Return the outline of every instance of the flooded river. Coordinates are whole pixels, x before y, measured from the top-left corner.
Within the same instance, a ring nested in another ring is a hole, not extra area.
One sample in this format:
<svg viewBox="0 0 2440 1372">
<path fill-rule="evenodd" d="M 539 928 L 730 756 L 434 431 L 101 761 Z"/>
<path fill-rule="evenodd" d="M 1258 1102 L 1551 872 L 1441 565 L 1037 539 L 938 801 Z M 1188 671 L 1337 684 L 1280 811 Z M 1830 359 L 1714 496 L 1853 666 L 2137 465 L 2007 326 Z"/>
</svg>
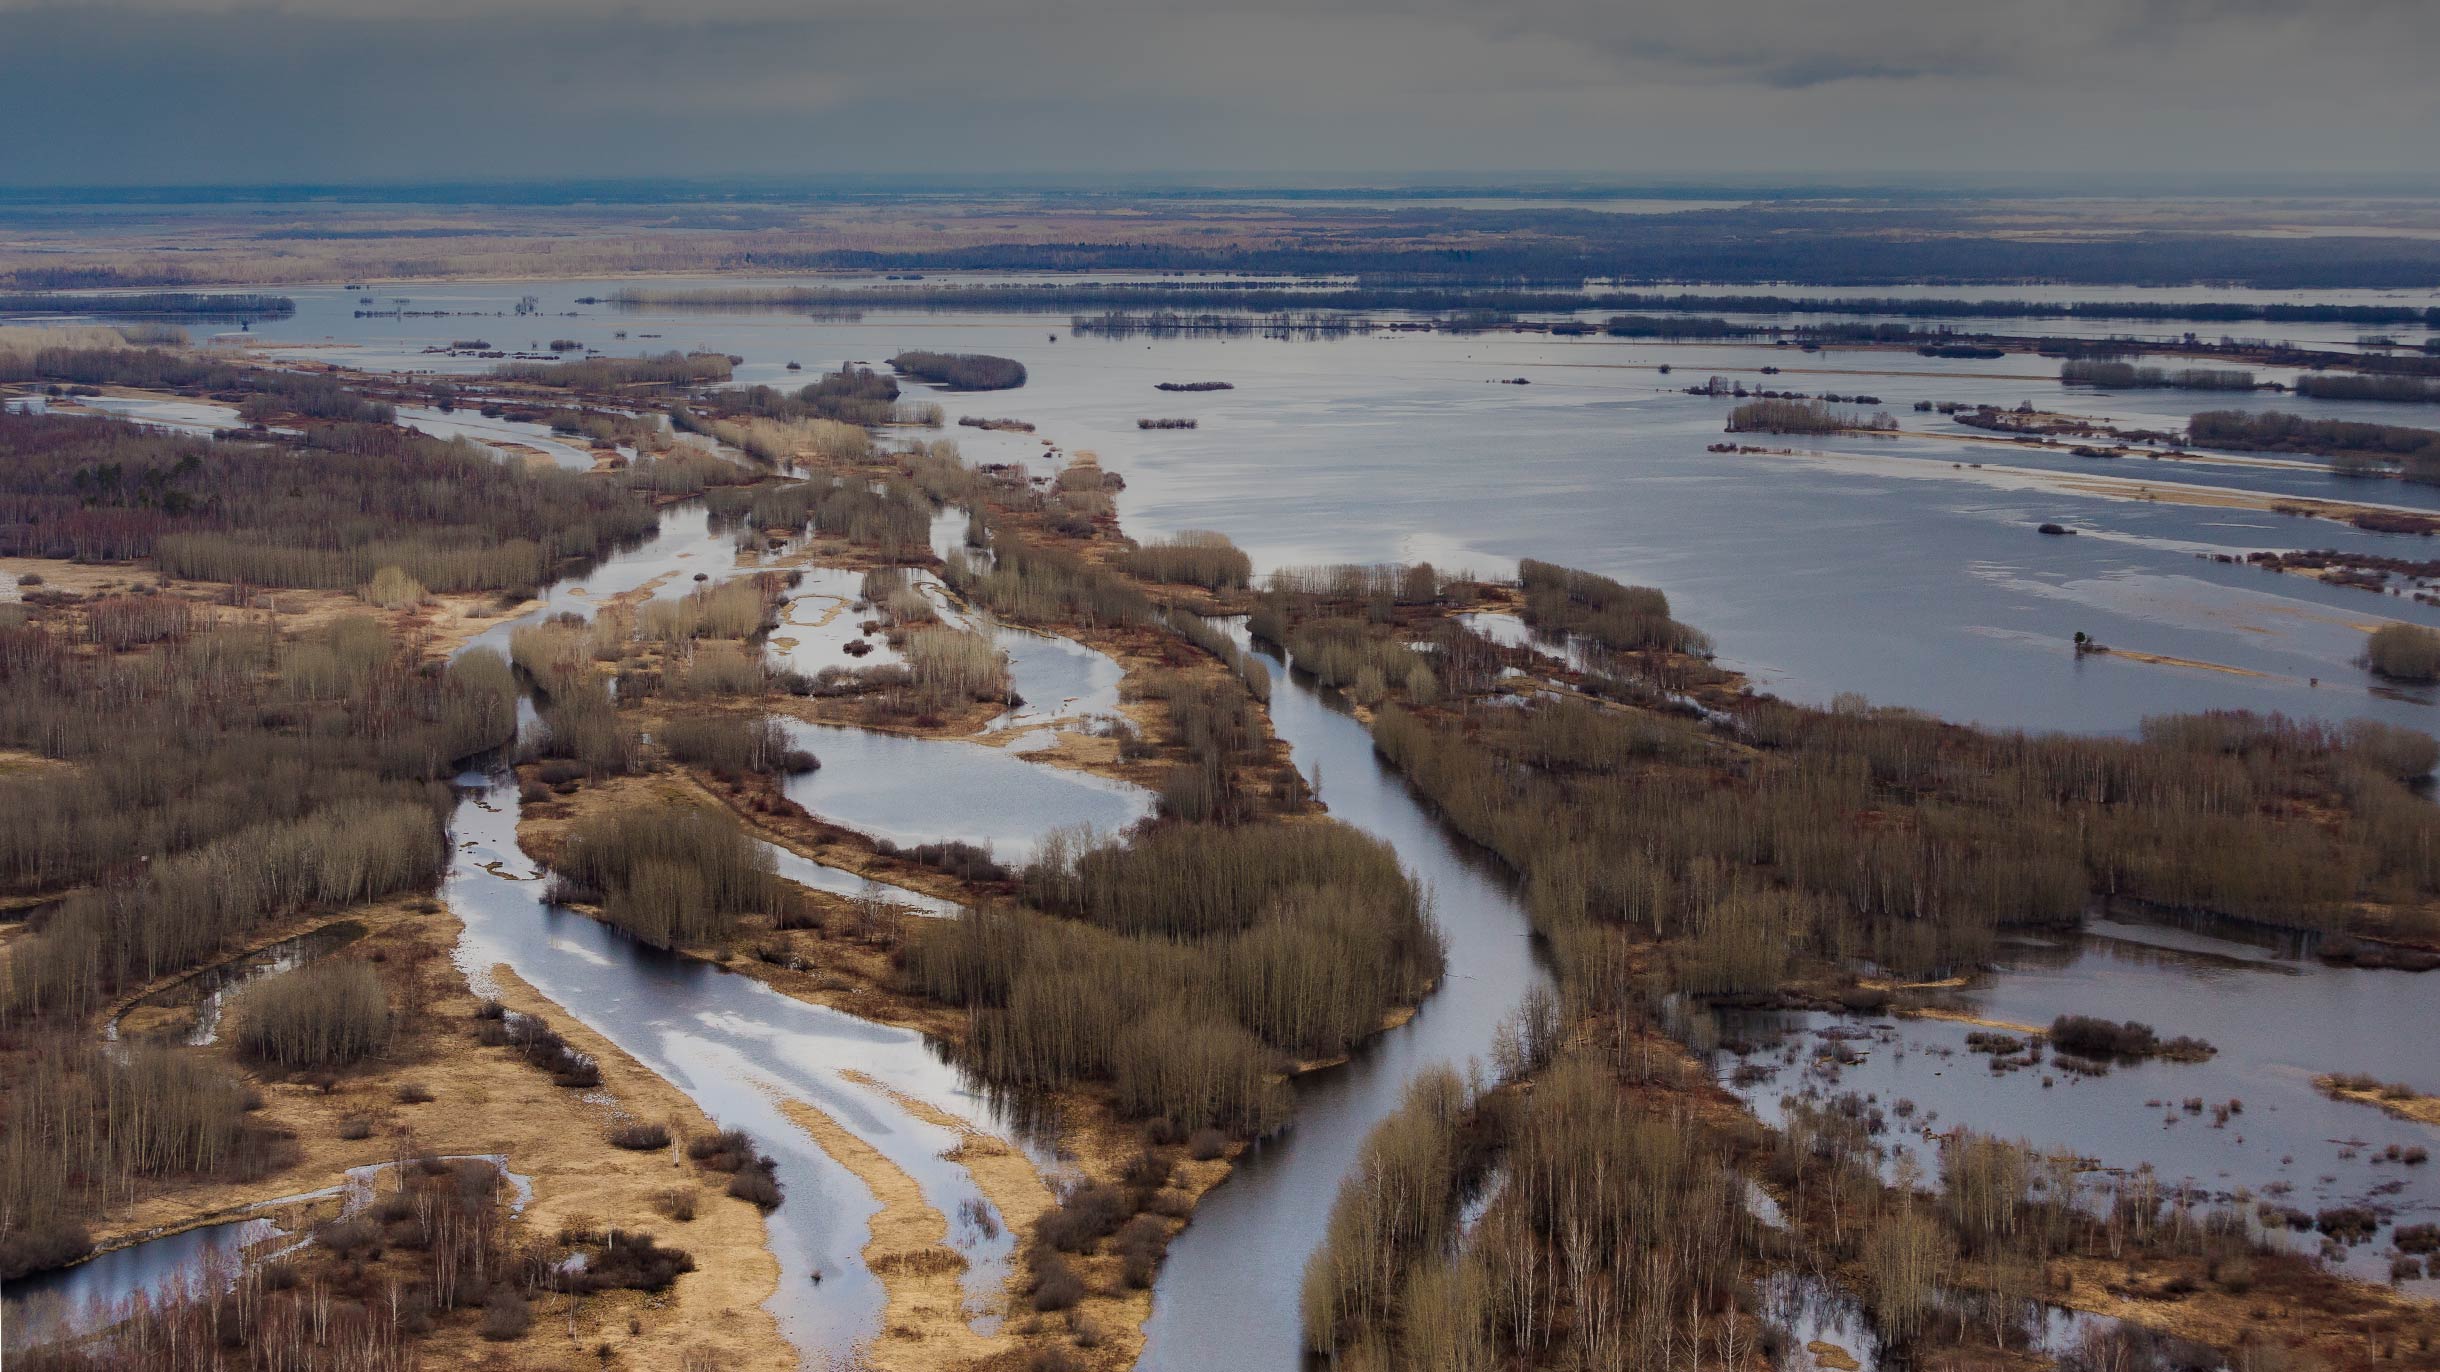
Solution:
<svg viewBox="0 0 2440 1372">
<path fill-rule="evenodd" d="M 2384 616 L 2440 625 L 2440 610 L 2197 556 L 2328 545 L 2427 557 L 2428 542 L 2239 507 L 2202 487 L 2440 507 L 2440 492 L 2388 482 L 2345 482 L 2305 463 L 2105 463 L 1979 442 L 1913 401 L 2028 401 L 2127 423 L 2179 424 L 2191 408 L 2272 406 L 2273 398 L 2063 393 L 2050 364 L 1524 335 L 1403 335 L 1330 341 L 1074 338 L 1064 318 L 869 313 L 859 322 L 713 313 L 620 314 L 575 303 L 618 282 L 419 285 L 413 307 L 491 312 L 533 293 L 551 318 L 533 328 L 619 353 L 699 344 L 743 355 L 743 384 L 918 346 L 1014 354 L 1034 373 L 1023 391 L 944 399 L 951 411 L 1033 419 L 1038 436 L 949 429 L 974 460 L 1049 462 L 1044 441 L 1097 452 L 1128 479 L 1119 512 L 1136 536 L 1214 527 L 1249 549 L 1259 566 L 1411 557 L 1495 573 L 1536 555 L 1659 586 L 1765 688 L 1816 701 L 1845 690 L 1995 725 L 2125 732 L 2146 714 L 2225 706 L 2433 727 L 2428 695 L 2372 689 L 2351 660 Z M 2323 1071 L 2429 1081 L 2430 983 L 2392 972 L 2341 972 L 2212 935 L 2105 922 L 2071 943 L 2022 942 L 1966 1001 L 1980 1018 L 2039 1025 L 2064 1012 L 2135 1018 L 2218 1045 L 2207 1064 L 2151 1063 L 2045 1085 L 2040 1070 L 1993 1075 L 1957 1023 L 1778 1018 L 1738 1089 L 1769 1120 L 1798 1092 L 1855 1092 L 1916 1105 L 1891 1147 L 1929 1150 L 1921 1131 L 1962 1124 L 2159 1175 L 2235 1203 L 2374 1206 L 2389 1227 L 2434 1217 L 2436 1169 L 2384 1160 L 2387 1149 L 2434 1133 L 2312 1090 Z M 877 1333 L 882 1294 L 861 1260 L 872 1194 L 785 1114 L 783 1101 L 819 1109 L 907 1172 L 951 1223 L 973 1321 L 995 1320 L 1011 1241 L 962 1169 L 940 1157 L 958 1137 L 899 1103 L 910 1098 L 1054 1161 L 912 1034 L 823 1010 L 542 903 L 535 865 L 515 844 L 516 787 L 475 774 L 462 778 L 447 896 L 467 927 L 457 958 L 479 983 L 504 966 L 773 1154 L 789 1198 L 770 1223 L 782 1281 L 771 1308 L 808 1358 L 842 1356 Z M 1487 1057 L 1497 1024 L 1543 976 L 1510 881 L 1445 832 L 1324 695 L 1283 673 L 1270 710 L 1298 765 L 1336 816 L 1388 841 L 1429 892 L 1449 947 L 1449 976 L 1411 1023 L 1298 1084 L 1297 1120 L 1206 1199 L 1158 1277 L 1144 1367 L 1284 1372 L 1299 1366 L 1296 1307 L 1302 1268 L 1359 1144 L 1421 1070 Z M 1150 810 L 1141 790 L 1037 765 L 1011 749 L 792 723 L 824 767 L 789 782 L 790 795 L 820 817 L 896 842 L 970 841 L 1014 861 L 1057 824 L 1120 828 Z M 1872 392 L 1927 437 L 1838 440 L 1793 456 L 1712 454 L 1728 401 L 1681 392 L 1714 370 L 1753 381 L 1775 365 L 1789 388 Z M 673 596 L 747 567 L 698 506 L 676 507 L 656 539 L 548 590 L 538 615 L 589 609 L 621 591 Z M 352 295 L 311 287 L 264 335 L 350 366 L 435 366 L 419 349 L 467 326 L 444 319 L 354 319 Z M 1028 704 L 1001 727 L 1082 722 L 1114 698 L 1114 666 L 1075 645 L 994 628 Z M 810 670 L 844 652 L 817 599 L 853 596 L 843 574 L 811 578 L 782 631 Z M 2280 400 L 2277 408 L 2392 423 L 2435 423 L 2414 408 Z M 2075 657 L 2065 645 L 2077 632 L 2189 665 Z M 2341 1252 L 2347 1269 L 2372 1277 L 2384 1238 Z M 1156 381 L 1233 381 L 1234 391 L 1164 395 Z M 1196 416 L 1196 430 L 1137 431 L 1138 416 Z M 199 1262 L 204 1235 L 148 1257 Z M 1831 1041 L 1848 1045 L 1833 1077 L 1816 1062 Z M 2045 519 L 2080 530 L 2072 539 L 2034 534 Z M 505 650 L 508 624 L 476 640 Z"/>
<path fill-rule="evenodd" d="M 418 283 L 410 309 L 479 313 L 486 321 L 355 316 L 356 296 L 328 287 L 292 287 L 297 315 L 261 325 L 261 336 L 349 366 L 481 370 L 487 363 L 422 354 L 465 328 L 501 329 L 519 296 L 535 295 L 543 315 L 525 328 L 616 354 L 701 346 L 741 355 L 738 384 L 800 385 L 817 370 L 917 347 L 1014 355 L 1031 373 L 1022 390 L 971 396 L 908 393 L 941 401 L 969 458 L 1050 465 L 1046 445 L 1096 452 L 1127 480 L 1118 513 L 1137 537 L 1208 527 L 1231 535 L 1264 568 L 1296 563 L 1420 558 L 1495 574 L 1532 555 L 1659 587 L 1763 688 L 1818 703 L 1843 690 L 1989 725 L 2125 732 L 2148 713 L 2240 707 L 2431 727 L 2429 694 L 2379 690 L 2355 664 L 2368 628 L 2388 617 L 2440 625 L 2440 611 L 2405 600 L 2202 559 L 2212 555 L 2329 546 L 2428 558 L 2430 542 L 2221 503 L 2176 504 L 2179 487 L 2231 487 L 2241 500 L 2306 496 L 2440 509 L 2440 491 L 2393 481 L 2344 480 L 2307 461 L 2097 461 L 1997 442 L 1912 406 L 1918 401 L 2037 405 L 2128 426 L 2177 428 L 2203 408 L 2277 409 L 2321 417 L 2440 428 L 2440 408 L 2253 394 L 2065 389 L 2046 358 L 1930 359 L 1903 352 L 1512 334 L 1389 334 L 1332 340 L 1077 337 L 1067 316 L 866 310 L 859 319 L 580 304 L 633 282 Z M 1733 400 L 1682 393 L 1716 372 L 1755 387 L 1870 395 L 1900 417 L 1908 438 L 1752 439 L 1796 456 L 1711 454 Z M 2006 331 L 2221 336 L 2216 322 L 2003 321 Z M 2179 662 L 2075 656 L 2069 644 L 2079 630 L 2110 646 Z M 955 428 L 960 413 L 1032 420 L 1037 435 Z M 2321 326 L 2245 325 L 2236 331 L 2342 342 Z M 1162 394 L 1157 382 L 1230 381 L 1230 391 Z M 1193 417 L 1193 430 L 1138 430 L 1144 417 Z M 2043 521 L 2079 530 L 2078 538 L 2040 537 Z"/>
</svg>

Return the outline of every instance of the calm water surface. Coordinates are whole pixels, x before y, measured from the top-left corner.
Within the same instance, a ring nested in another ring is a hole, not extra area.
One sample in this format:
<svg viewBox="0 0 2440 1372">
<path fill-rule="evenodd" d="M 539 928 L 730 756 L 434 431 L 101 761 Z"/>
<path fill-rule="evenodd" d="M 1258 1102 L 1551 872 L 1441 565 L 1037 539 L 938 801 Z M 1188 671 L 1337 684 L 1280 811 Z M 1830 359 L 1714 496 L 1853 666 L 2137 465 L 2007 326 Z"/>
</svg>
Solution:
<svg viewBox="0 0 2440 1372">
<path fill-rule="evenodd" d="M 1026 362 L 1032 380 L 1017 392 L 936 396 L 949 411 L 1029 418 L 1037 436 L 948 428 L 970 458 L 1050 465 L 1043 438 L 1065 453 L 1092 449 L 1128 480 L 1119 513 L 1136 536 L 1214 527 L 1248 548 L 1259 565 L 1422 558 L 1492 574 L 1539 555 L 1659 587 L 1763 688 L 1818 702 L 1844 690 L 1990 725 L 2124 732 L 2149 713 L 2240 707 L 2433 727 L 2429 694 L 2379 691 L 2354 663 L 2369 628 L 2388 617 L 2440 625 L 2440 612 L 2399 599 L 2201 560 L 2196 555 L 2331 546 L 2431 557 L 2431 541 L 2269 513 L 2137 499 L 2138 488 L 2203 484 L 2440 510 L 2440 492 L 2395 482 L 2348 481 L 2299 463 L 2098 462 L 1977 441 L 1943 416 L 1914 414 L 1916 400 L 2037 404 L 2131 426 L 2176 427 L 2198 408 L 2275 408 L 2325 417 L 2440 427 L 2440 407 L 2331 402 L 2265 395 L 2065 390 L 2046 359 L 1932 360 L 1908 353 L 1516 335 L 1398 335 L 1313 343 L 1255 338 L 1111 339 L 1073 336 L 1067 317 L 869 311 L 859 320 L 577 305 L 626 282 L 419 284 L 411 307 L 503 314 L 525 293 L 543 302 L 528 330 L 617 353 L 704 346 L 744 355 L 738 383 L 799 384 L 817 368 L 882 360 L 906 346 L 1005 353 Z M 1760 387 L 1875 395 L 1921 439 L 1840 438 L 1796 457 L 1711 454 L 1731 400 L 1681 394 L 1715 371 Z M 476 370 L 486 363 L 421 355 L 469 320 L 353 318 L 354 295 L 314 286 L 292 289 L 299 313 L 259 331 L 356 366 Z M 2078 630 L 2115 646 L 2209 665 L 2183 668 L 2071 653 Z M 2196 324 L 2197 332 L 2317 337 L 2309 328 Z M 1234 391 L 1169 395 L 1155 382 L 1226 379 Z M 1197 417 L 1195 431 L 1137 431 L 1137 417 Z M 2129 483 L 2111 495 L 2061 485 L 2096 474 Z M 2051 520 L 2083 536 L 2044 539 L 2032 527 Z M 2148 320 L 2131 331 L 2166 336 L 2182 326 Z"/>
</svg>

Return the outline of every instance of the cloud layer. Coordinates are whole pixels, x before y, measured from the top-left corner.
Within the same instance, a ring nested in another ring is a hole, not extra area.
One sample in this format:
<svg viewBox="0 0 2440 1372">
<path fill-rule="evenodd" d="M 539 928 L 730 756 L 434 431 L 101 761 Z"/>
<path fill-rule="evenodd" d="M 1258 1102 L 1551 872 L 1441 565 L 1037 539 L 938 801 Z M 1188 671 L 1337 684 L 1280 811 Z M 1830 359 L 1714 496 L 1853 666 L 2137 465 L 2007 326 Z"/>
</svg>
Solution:
<svg viewBox="0 0 2440 1372">
<path fill-rule="evenodd" d="M 2420 0 L 2048 0 L 2000 5 L 1983 0 L 1705 0 L 1701 3 L 1412 0 L 1048 0 L 1022 8 L 976 0 L 692 0 L 683 8 L 607 0 L 96 0 L 68 5 L 0 0 L 0 177 L 19 184 L 843 172 L 1253 172 L 1527 170 L 1617 175 L 1897 171 L 2440 174 L 2440 89 L 2423 70 L 2440 46 L 2440 8 Z"/>
</svg>

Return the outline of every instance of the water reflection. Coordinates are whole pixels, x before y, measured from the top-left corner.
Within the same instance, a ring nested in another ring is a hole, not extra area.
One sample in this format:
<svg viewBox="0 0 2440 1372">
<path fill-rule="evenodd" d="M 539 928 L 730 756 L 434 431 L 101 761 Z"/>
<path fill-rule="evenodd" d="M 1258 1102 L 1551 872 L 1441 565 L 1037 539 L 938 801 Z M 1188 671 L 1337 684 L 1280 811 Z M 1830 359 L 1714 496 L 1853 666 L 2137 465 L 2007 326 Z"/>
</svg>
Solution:
<svg viewBox="0 0 2440 1372">
<path fill-rule="evenodd" d="M 1050 830 L 1086 824 L 1105 834 L 1122 830 L 1152 813 L 1154 797 L 1142 788 L 1084 773 L 1040 765 L 1001 749 L 963 741 L 910 737 L 782 719 L 793 745 L 813 752 L 824 765 L 785 782 L 786 795 L 819 818 L 904 847 L 949 840 L 987 848 L 1003 862 L 1023 861 Z"/>
<path fill-rule="evenodd" d="M 676 1087 L 723 1126 L 745 1128 L 774 1159 L 787 1200 L 767 1221 L 781 1284 L 768 1305 L 793 1343 L 809 1354 L 841 1356 L 877 1336 L 884 1293 L 861 1259 L 877 1204 L 865 1183 L 823 1150 L 787 1112 L 788 1103 L 821 1111 L 915 1181 L 926 1203 L 953 1221 L 948 1245 L 967 1264 L 962 1278 L 969 1314 L 983 1328 L 997 1318 L 1014 1239 L 965 1170 L 944 1157 L 969 1129 L 1021 1143 L 1042 1167 L 1054 1162 L 1041 1145 L 1020 1137 L 1014 1121 L 962 1080 L 919 1035 L 793 999 L 754 979 L 645 947 L 595 920 L 543 904 L 538 869 L 516 844 L 517 788 L 509 780 L 467 777 L 452 828 L 457 847 L 445 894 L 465 925 L 456 960 L 477 986 L 489 986 L 501 965 Z M 960 1130 L 931 1122 L 898 1100 L 913 1099 L 958 1122 Z M 957 1223 L 955 1217 L 988 1215 L 993 1224 Z"/>
<path fill-rule="evenodd" d="M 2422 558 L 2422 540 L 2261 511 L 2117 497 L 2048 480 L 2110 474 L 2159 489 L 2200 482 L 2260 493 L 2440 508 L 2440 492 L 2406 483 L 2348 481 L 2307 462 L 2116 462 L 1992 442 L 1913 403 L 2033 404 L 2128 427 L 2179 428 L 2200 404 L 2189 393 L 2065 390 L 2045 359 L 1929 359 L 1902 352 L 1518 334 L 1406 334 L 1317 343 L 1207 337 L 1144 340 L 1073 337 L 1066 316 L 867 310 L 862 322 L 673 308 L 620 311 L 577 304 L 631 282 L 439 283 L 418 288 L 416 308 L 501 312 L 531 293 L 571 336 L 613 355 L 639 351 L 639 332 L 713 343 L 744 358 L 736 384 L 786 384 L 790 359 L 814 368 L 870 356 L 875 324 L 942 350 L 1015 354 L 1032 375 L 1004 407 L 1039 425 L 1040 435 L 954 429 L 969 459 L 1045 466 L 1043 435 L 1070 451 L 1094 450 L 1128 479 L 1118 512 L 1137 538 L 1217 528 L 1249 550 L 1258 566 L 1418 557 L 1495 573 L 1533 555 L 1664 588 L 1680 612 L 1770 690 L 1820 703 L 1841 690 L 1991 725 L 2124 731 L 2149 713 L 2243 707 L 2320 718 L 2367 716 L 2428 728 L 2428 703 L 2374 694 L 2354 665 L 2366 624 L 2389 617 L 2440 625 L 2433 607 L 2192 556 L 2330 546 Z M 1922 437 L 1827 444 L 1864 462 L 1712 452 L 1732 400 L 1683 393 L 1715 371 L 1757 385 L 1876 395 Z M 262 336 L 370 368 L 487 367 L 421 353 L 464 323 L 446 318 L 353 318 L 354 296 L 327 286 L 301 286 L 295 317 L 261 325 Z M 2209 405 L 2428 427 L 2415 408 L 2265 394 L 2212 396 Z M 1150 385 L 1185 378 L 1230 380 L 1237 389 L 1181 398 L 1199 429 L 1137 431 Z M 2117 646 L 2264 675 L 2075 656 L 2066 645 L 2078 629 Z M 2113 332 L 2123 320 L 2021 320 L 2027 331 Z M 2132 326 L 2142 333 L 2219 335 L 2222 324 L 2157 320 Z M 2044 520 L 2087 531 L 2081 538 L 2039 538 Z M 944 516 L 934 540 L 952 547 L 963 531 Z M 2044 482 L 2005 479 L 2001 467 L 2036 470 Z M 2279 324 L 2281 335 L 2317 337 L 2317 326 Z M 1487 384 L 1524 374 L 1527 388 Z"/>
</svg>

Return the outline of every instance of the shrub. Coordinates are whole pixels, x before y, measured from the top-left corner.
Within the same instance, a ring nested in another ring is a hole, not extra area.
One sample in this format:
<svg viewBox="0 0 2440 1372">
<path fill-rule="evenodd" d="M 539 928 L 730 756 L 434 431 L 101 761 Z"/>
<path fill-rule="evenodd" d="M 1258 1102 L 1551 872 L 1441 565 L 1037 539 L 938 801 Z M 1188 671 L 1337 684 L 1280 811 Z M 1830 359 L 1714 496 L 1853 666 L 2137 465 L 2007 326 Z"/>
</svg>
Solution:
<svg viewBox="0 0 2440 1372">
<path fill-rule="evenodd" d="M 732 1176 L 726 1189 L 728 1195 L 751 1203 L 766 1213 L 777 1209 L 783 1202 L 783 1189 L 773 1173 L 771 1160 L 764 1159 L 755 1164 L 741 1169 Z"/>
<path fill-rule="evenodd" d="M 495 1288 L 486 1301 L 479 1329 L 483 1338 L 492 1341 L 509 1341 L 523 1337 L 531 1326 L 532 1316 L 529 1303 L 523 1295 L 510 1286 L 502 1285 Z"/>
<path fill-rule="evenodd" d="M 915 687 L 924 697 L 941 701 L 1005 699 L 1011 686 L 1006 659 L 989 638 L 978 633 L 941 626 L 928 626 L 915 629 L 906 639 L 905 654 Z"/>
<path fill-rule="evenodd" d="M 1071 1264 L 1057 1254 L 1044 1254 L 1034 1264 L 1030 1302 L 1036 1311 L 1047 1313 L 1072 1309 L 1083 1300 L 1085 1289 L 1082 1279 Z"/>
<path fill-rule="evenodd" d="M 2367 642 L 2365 663 L 2375 674 L 2395 680 L 2421 683 L 2440 680 L 2440 632 L 2418 625 L 2392 621 L 2374 631 Z"/>
<path fill-rule="evenodd" d="M 619 1125 L 613 1128 L 607 1139 L 615 1147 L 632 1151 L 655 1151 L 668 1147 L 672 1137 L 670 1131 L 662 1124 L 637 1122 Z"/>
<path fill-rule="evenodd" d="M 1040 1241 L 1061 1252 L 1078 1253 L 1087 1252 L 1102 1238 L 1111 1233 L 1133 1211 L 1122 1190 L 1106 1183 L 1086 1181 L 1070 1185 L 1061 1196 L 1060 1204 L 1046 1211 L 1036 1223 L 1036 1233 Z"/>
<path fill-rule="evenodd" d="M 420 604 L 426 597 L 425 588 L 402 569 L 394 565 L 380 568 L 366 584 L 359 588 L 358 595 L 368 603 L 384 609 L 404 609 Z"/>
<path fill-rule="evenodd" d="M 582 1267 L 557 1271 L 551 1282 L 558 1289 L 581 1295 L 608 1290 L 664 1291 L 681 1275 L 697 1270 L 693 1256 L 682 1250 L 658 1246 L 652 1235 L 613 1230 Z"/>
</svg>

